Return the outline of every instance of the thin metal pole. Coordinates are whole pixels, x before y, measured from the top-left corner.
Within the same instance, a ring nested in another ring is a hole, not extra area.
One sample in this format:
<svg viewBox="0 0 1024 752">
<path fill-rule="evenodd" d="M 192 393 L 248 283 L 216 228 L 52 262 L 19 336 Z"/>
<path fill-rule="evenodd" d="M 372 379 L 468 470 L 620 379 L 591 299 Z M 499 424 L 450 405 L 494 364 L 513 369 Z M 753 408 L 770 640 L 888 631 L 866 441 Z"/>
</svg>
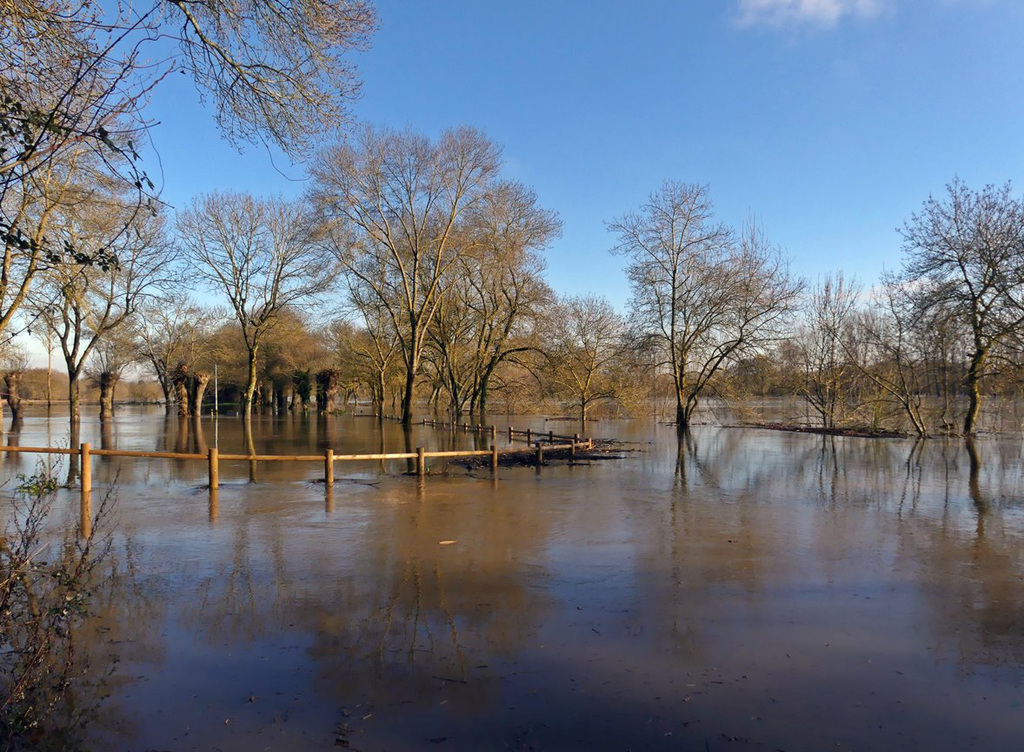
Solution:
<svg viewBox="0 0 1024 752">
<path fill-rule="evenodd" d="M 218 371 L 218 364 L 215 363 L 215 384 L 214 397 L 215 401 L 214 414 L 215 442 L 215 447 L 219 447 L 219 394 Z"/>
<path fill-rule="evenodd" d="M 52 354 L 52 330 L 48 322 L 47 324 L 47 344 L 48 356 L 47 379 L 46 387 L 47 403 L 47 410 L 48 416 L 51 411 L 52 404 L 51 399 Z"/>
</svg>

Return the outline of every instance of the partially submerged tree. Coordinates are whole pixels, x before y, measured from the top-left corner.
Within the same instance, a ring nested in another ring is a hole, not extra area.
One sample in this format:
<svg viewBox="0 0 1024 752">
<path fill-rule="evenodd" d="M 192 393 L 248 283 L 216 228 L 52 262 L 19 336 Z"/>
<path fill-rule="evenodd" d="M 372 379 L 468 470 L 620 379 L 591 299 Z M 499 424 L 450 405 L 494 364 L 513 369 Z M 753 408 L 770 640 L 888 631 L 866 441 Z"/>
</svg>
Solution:
<svg viewBox="0 0 1024 752">
<path fill-rule="evenodd" d="M 994 348 L 1021 332 L 1024 324 L 1024 199 L 1013 197 L 1009 183 L 999 187 L 989 185 L 978 191 L 973 190 L 957 177 L 947 186 L 945 199 L 929 198 L 901 229 L 906 257 L 901 278 L 921 318 L 940 314 L 961 321 L 969 333 L 971 346 L 964 384 L 969 401 L 962 432 L 969 435 L 975 432 L 981 401 L 981 383 L 988 370 Z"/>
<path fill-rule="evenodd" d="M 94 349 L 92 361 L 86 369 L 86 376 L 99 389 L 99 415 L 102 420 L 114 415 L 115 391 L 125 371 L 136 361 L 137 353 L 129 331 L 119 330 L 99 342 Z"/>
<path fill-rule="evenodd" d="M 3 375 L 6 392 L 5 398 L 12 414 L 12 423 L 17 424 L 22 418 L 23 403 L 20 388 L 22 378 L 28 369 L 28 355 L 24 348 L 19 345 L 7 344 L 0 354 L 0 371 Z M 2 405 L 0 405 L 0 412 L 2 412 Z"/>
<path fill-rule="evenodd" d="M 427 336 L 452 278 L 451 272 L 461 255 L 472 251 L 472 238 L 464 232 L 463 215 L 481 200 L 500 164 L 500 149 L 480 132 L 467 127 L 443 132 L 437 141 L 412 133 L 366 127 L 352 141 L 330 148 L 313 168 L 315 181 L 314 200 L 331 227 L 336 252 L 344 267 L 345 273 L 368 299 L 375 299 L 400 343 L 400 352 L 406 369 L 402 403 L 403 422 L 411 424 L 415 381 L 421 368 Z"/>
<path fill-rule="evenodd" d="M 257 356 L 266 335 L 288 308 L 310 302 L 328 289 L 333 279 L 334 265 L 330 255 L 314 234 L 312 221 L 304 207 L 278 199 L 262 199 L 239 193 L 213 193 L 196 200 L 178 216 L 177 226 L 180 245 L 198 280 L 227 299 L 239 325 L 247 356 L 247 379 L 242 398 L 242 414 L 249 417 L 257 382 Z"/>
<path fill-rule="evenodd" d="M 166 413 L 170 414 L 176 397 L 172 379 L 173 372 L 179 363 L 195 367 L 205 359 L 209 345 L 208 339 L 213 326 L 214 314 L 196 303 L 185 294 L 165 293 L 144 303 L 134 323 L 133 332 L 137 351 L 151 367 L 163 394 Z"/>
<path fill-rule="evenodd" d="M 290 390 L 294 398 L 291 405 L 292 409 L 304 407 L 301 396 L 314 371 L 326 364 L 328 360 L 328 351 L 324 344 L 322 335 L 311 324 L 310 317 L 295 309 L 289 308 L 281 311 L 277 322 L 265 338 L 259 370 L 259 383 L 263 388 L 263 404 L 280 413 L 289 407 L 286 394 Z"/>
<path fill-rule="evenodd" d="M 853 392 L 853 382 L 856 369 L 847 347 L 856 310 L 858 291 L 856 284 L 848 281 L 840 274 L 826 276 L 813 290 L 806 306 L 806 323 L 797 338 L 803 362 L 803 396 L 817 414 L 824 429 L 834 429 L 841 423 Z"/>
<path fill-rule="evenodd" d="M 491 187 L 473 211 L 470 221 L 476 240 L 474 253 L 465 255 L 455 269 L 456 283 L 462 290 L 456 313 L 468 326 L 470 377 L 469 403 L 471 412 L 486 414 L 490 382 L 498 366 L 504 361 L 536 348 L 533 334 L 538 320 L 554 295 L 543 278 L 545 263 L 541 253 L 561 231 L 561 222 L 556 213 L 538 206 L 535 193 L 519 183 L 505 182 Z"/>
<path fill-rule="evenodd" d="M 137 213 L 131 205 L 126 205 L 119 194 L 91 195 L 75 210 L 63 211 L 55 228 L 68 245 L 81 248 L 106 248 L 112 255 L 106 264 L 52 264 L 31 295 L 32 313 L 54 332 L 59 343 L 69 378 L 69 403 L 71 422 L 77 422 L 80 417 L 80 379 L 85 365 L 97 344 L 110 334 L 129 325 L 142 303 L 165 279 L 172 252 L 165 239 L 162 216 Z"/>
<path fill-rule="evenodd" d="M 611 398 L 615 393 L 615 365 L 621 354 L 625 329 L 621 319 L 606 299 L 590 296 L 565 298 L 552 308 L 545 337 L 546 377 L 557 393 L 568 397 L 579 410 L 581 425 L 584 429 L 590 408 L 599 401 Z"/>
<path fill-rule="evenodd" d="M 859 372 L 899 406 L 919 437 L 927 437 L 928 431 L 921 400 L 926 392 L 925 375 L 928 322 L 916 319 L 914 308 L 909 302 L 899 281 L 888 275 L 883 282 L 873 306 L 856 317 L 854 324 L 855 334 L 852 345 L 856 347 L 856 353 L 849 353 L 851 345 L 845 346 Z"/>
<path fill-rule="evenodd" d="M 723 365 L 762 349 L 782 336 L 787 318 L 794 308 L 803 284 L 792 279 L 779 251 L 769 244 L 762 231 L 751 224 L 737 237 L 730 229 L 714 222 L 707 186 L 667 182 L 636 212 L 628 213 L 608 225 L 619 237 L 613 251 L 629 258 L 627 269 L 633 292 L 630 305 L 633 328 L 659 353 L 658 363 L 672 374 L 676 400 L 676 423 L 685 431 L 707 387 Z"/>
</svg>

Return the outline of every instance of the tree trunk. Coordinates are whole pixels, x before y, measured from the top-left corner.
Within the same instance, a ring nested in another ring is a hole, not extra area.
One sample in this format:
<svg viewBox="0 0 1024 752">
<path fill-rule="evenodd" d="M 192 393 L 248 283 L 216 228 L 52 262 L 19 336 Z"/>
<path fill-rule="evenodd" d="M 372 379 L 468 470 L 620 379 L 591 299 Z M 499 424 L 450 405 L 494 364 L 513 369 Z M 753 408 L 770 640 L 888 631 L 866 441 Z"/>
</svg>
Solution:
<svg viewBox="0 0 1024 752">
<path fill-rule="evenodd" d="M 323 369 L 316 374 L 316 400 L 318 412 L 325 413 L 329 410 L 339 391 L 339 383 L 340 375 L 338 371 L 334 369 Z"/>
<path fill-rule="evenodd" d="M 68 366 L 68 372 L 69 382 L 68 387 L 69 409 L 69 415 L 71 423 L 76 424 L 80 422 L 80 407 L 81 399 L 79 377 L 78 371 Z"/>
<path fill-rule="evenodd" d="M 165 414 L 171 414 L 172 410 L 172 385 L 168 376 L 164 373 L 158 380 L 164 398 Z"/>
<path fill-rule="evenodd" d="M 202 404 L 207 386 L 210 380 L 210 374 L 206 372 L 200 371 L 194 375 L 189 386 L 188 403 L 189 401 L 189 413 L 192 417 L 201 415 Z"/>
<path fill-rule="evenodd" d="M 101 413 L 100 420 L 100 433 L 101 441 L 100 448 L 105 450 L 114 448 L 113 431 L 113 421 L 105 417 Z M 112 458 L 107 457 L 102 459 L 109 460 Z"/>
<path fill-rule="evenodd" d="M 109 418 L 113 416 L 113 408 L 114 390 L 119 377 L 108 371 L 104 371 L 99 375 L 100 405 L 100 410 L 99 414 L 101 418 Z"/>
<path fill-rule="evenodd" d="M 974 434 L 977 419 L 980 412 L 981 397 L 980 392 L 980 382 L 985 359 L 988 351 L 979 347 L 972 357 L 971 362 L 965 377 L 965 385 L 968 391 L 969 401 L 968 409 L 964 421 L 964 434 L 968 436 Z"/>
<path fill-rule="evenodd" d="M 16 423 L 21 419 L 22 413 L 22 400 L 20 396 L 19 388 L 23 373 L 17 372 L 12 372 L 5 375 L 5 382 L 7 390 L 7 394 L 6 399 L 11 411 L 12 417 L 12 422 Z M 0 410 L 0 416 L 2 416 L 2 410 Z"/>
<path fill-rule="evenodd" d="M 252 416 L 247 412 L 243 414 L 243 429 L 245 437 L 246 448 L 249 455 L 254 456 L 256 452 L 252 430 Z M 249 481 L 255 483 L 257 479 L 257 464 L 255 460 L 250 460 L 249 465 Z"/>
<path fill-rule="evenodd" d="M 183 363 L 179 363 L 174 370 L 172 378 L 172 383 L 177 404 L 177 414 L 180 416 L 187 416 L 189 405 L 189 391 L 188 387 L 189 377 L 188 367 Z"/>
<path fill-rule="evenodd" d="M 415 380 L 415 369 L 411 367 L 407 368 L 406 380 L 402 402 L 402 423 L 407 426 L 411 426 L 412 422 L 412 405 Z"/>
<path fill-rule="evenodd" d="M 248 377 L 245 392 L 243 393 L 242 412 L 243 416 L 250 416 L 252 411 L 253 398 L 255 391 L 257 379 L 257 352 L 255 348 L 249 350 L 247 359 L 248 371 Z"/>
<path fill-rule="evenodd" d="M 483 380 L 480 386 L 477 399 L 476 406 L 481 423 L 486 421 L 487 412 L 488 390 L 488 384 L 487 380 Z"/>
</svg>

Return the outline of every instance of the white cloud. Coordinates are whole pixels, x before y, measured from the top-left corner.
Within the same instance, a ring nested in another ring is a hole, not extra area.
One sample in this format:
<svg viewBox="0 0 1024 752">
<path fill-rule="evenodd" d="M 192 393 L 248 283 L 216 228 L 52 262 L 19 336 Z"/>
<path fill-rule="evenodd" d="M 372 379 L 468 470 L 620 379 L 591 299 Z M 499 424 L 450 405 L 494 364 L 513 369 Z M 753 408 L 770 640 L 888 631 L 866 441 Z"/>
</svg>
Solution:
<svg viewBox="0 0 1024 752">
<path fill-rule="evenodd" d="M 794 24 L 807 24 L 828 27 L 834 26 L 845 16 L 868 18 L 878 15 L 882 10 L 883 0 L 739 0 L 739 10 L 738 23 L 742 26 L 782 26 Z"/>
</svg>

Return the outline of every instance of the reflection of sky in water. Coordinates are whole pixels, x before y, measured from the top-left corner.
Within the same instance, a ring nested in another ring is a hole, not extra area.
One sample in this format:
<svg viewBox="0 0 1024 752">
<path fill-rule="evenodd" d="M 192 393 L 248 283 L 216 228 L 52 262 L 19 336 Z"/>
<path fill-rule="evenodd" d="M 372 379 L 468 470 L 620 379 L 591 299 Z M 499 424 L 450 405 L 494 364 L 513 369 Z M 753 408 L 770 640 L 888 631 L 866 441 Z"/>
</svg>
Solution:
<svg viewBox="0 0 1024 752">
<path fill-rule="evenodd" d="M 610 421 L 593 425 L 593 434 L 637 440 L 620 459 L 574 467 L 502 468 L 496 485 L 484 470 L 418 480 L 368 467 L 340 466 L 333 492 L 314 482 L 321 468 L 260 465 L 260 483 L 249 485 L 247 466 L 223 469 L 215 507 L 204 489 L 205 468 L 156 460 L 122 463 L 114 539 L 120 576 L 103 611 L 107 631 L 89 647 L 101 665 L 110 652 L 123 657 L 96 736 L 113 749 L 332 749 L 343 741 L 356 749 L 777 749 L 867 748 L 1010 749 L 1024 736 L 1024 545 L 1020 440 L 983 437 L 976 444 L 983 463 L 973 478 L 964 442 L 844 439 L 753 430 L 699 427 L 680 448 L 672 428 Z M 254 440 L 260 452 L 380 451 L 381 433 L 372 419 L 293 417 L 256 423 Z M 128 449 L 171 449 L 183 439 L 177 420 L 125 412 L 106 441 Z M 473 438 L 415 428 L 414 445 L 472 447 Z M 238 423 L 222 419 L 216 434 L 223 452 L 244 446 Z M 57 516 L 72 527 L 77 506 L 73 489 L 59 495 Z M 29 417 L 18 439 L 29 446 L 47 433 L 44 421 Z M 402 449 L 401 427 L 383 425 L 386 448 Z M 110 483 L 114 464 L 96 459 L 96 484 Z M 100 446 L 99 424 L 87 423 L 80 438 Z M 191 446 L 212 442 L 208 423 L 201 439 L 189 428 Z M 3 473 L 32 469 L 29 457 L 18 468 L 7 458 Z M 536 421 L 532 427 L 567 431 L 572 426 Z"/>
</svg>

